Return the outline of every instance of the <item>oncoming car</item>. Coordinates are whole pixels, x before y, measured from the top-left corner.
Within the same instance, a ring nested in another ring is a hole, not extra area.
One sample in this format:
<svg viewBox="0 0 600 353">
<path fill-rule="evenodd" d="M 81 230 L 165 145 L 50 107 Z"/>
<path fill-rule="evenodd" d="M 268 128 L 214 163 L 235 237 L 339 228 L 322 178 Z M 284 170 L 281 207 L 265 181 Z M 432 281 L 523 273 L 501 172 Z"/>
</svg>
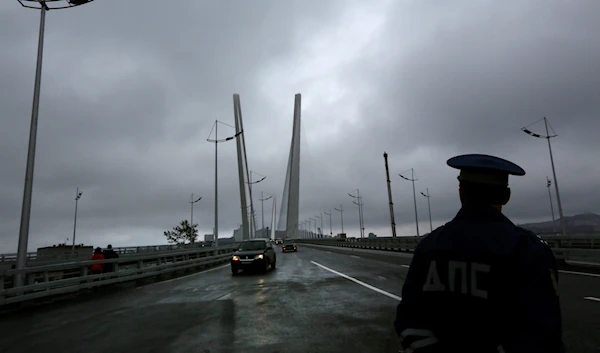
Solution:
<svg viewBox="0 0 600 353">
<path fill-rule="evenodd" d="M 296 244 L 292 241 L 286 241 L 282 246 L 282 252 L 293 251 L 293 252 L 297 252 L 297 248 Z"/>
<path fill-rule="evenodd" d="M 231 261 L 231 271 L 234 276 L 239 270 L 254 269 L 258 269 L 266 272 L 270 266 L 272 269 L 276 269 L 276 255 L 269 239 L 252 239 L 243 241 L 238 248 L 233 254 Z"/>
</svg>

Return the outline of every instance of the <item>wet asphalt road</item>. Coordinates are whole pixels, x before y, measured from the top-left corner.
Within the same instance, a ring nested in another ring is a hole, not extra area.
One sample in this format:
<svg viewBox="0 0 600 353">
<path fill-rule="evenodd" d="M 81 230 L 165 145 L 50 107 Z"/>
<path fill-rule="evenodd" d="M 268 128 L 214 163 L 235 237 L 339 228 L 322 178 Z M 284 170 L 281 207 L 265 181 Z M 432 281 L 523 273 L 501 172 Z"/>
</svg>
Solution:
<svg viewBox="0 0 600 353">
<path fill-rule="evenodd" d="M 283 253 L 277 248 L 277 269 L 264 273 L 242 273 L 234 277 L 227 266 L 164 282 L 89 295 L 85 297 L 0 316 L 0 352 L 198 352 L 398 352 L 398 344 L 392 325 L 404 277 L 411 259 L 409 255 L 368 250 L 329 248 L 300 245 L 297 253 Z M 600 302 L 583 299 L 590 296 L 600 298 L 600 277 L 560 273 L 560 291 L 563 307 L 565 340 L 569 352 L 600 352 Z M 368 285 L 362 285 L 339 275 L 349 276 Z"/>
</svg>

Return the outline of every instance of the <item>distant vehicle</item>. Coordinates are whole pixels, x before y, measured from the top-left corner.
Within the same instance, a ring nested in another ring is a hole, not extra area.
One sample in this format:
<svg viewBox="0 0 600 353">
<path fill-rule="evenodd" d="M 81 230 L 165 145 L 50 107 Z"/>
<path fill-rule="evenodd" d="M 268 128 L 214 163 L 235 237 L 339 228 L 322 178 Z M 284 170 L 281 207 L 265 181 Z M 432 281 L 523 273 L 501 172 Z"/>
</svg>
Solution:
<svg viewBox="0 0 600 353">
<path fill-rule="evenodd" d="M 282 247 L 282 252 L 290 251 L 297 252 L 297 248 L 296 244 L 292 241 L 287 241 Z"/>
<path fill-rule="evenodd" d="M 279 238 L 277 239 L 275 239 L 275 244 L 283 244 L 283 240 Z"/>
<path fill-rule="evenodd" d="M 276 255 L 269 239 L 252 239 L 241 242 L 238 248 L 234 253 L 230 262 L 232 274 L 235 275 L 239 270 L 258 269 L 266 272 L 270 266 L 272 269 L 276 269 Z"/>
</svg>

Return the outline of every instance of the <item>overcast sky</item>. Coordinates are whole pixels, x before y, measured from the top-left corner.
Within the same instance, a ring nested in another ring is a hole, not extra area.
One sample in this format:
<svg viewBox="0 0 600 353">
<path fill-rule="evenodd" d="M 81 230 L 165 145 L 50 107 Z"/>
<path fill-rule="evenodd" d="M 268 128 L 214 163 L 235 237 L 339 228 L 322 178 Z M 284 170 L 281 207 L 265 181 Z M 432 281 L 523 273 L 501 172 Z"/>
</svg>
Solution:
<svg viewBox="0 0 600 353">
<path fill-rule="evenodd" d="M 250 170 L 268 177 L 253 189 L 260 224 L 260 192 L 281 198 L 291 137 L 294 94 L 302 93 L 302 129 L 300 221 L 343 204 L 345 233 L 358 236 L 358 210 L 347 193 L 359 188 L 364 197 L 365 230 L 385 237 L 391 235 L 383 152 L 388 151 L 398 235 L 415 235 L 412 187 L 397 174 L 415 168 L 417 192 L 429 187 L 434 228 L 450 220 L 458 210 L 457 171 L 446 166 L 446 160 L 462 153 L 489 153 L 521 164 L 528 175 L 511 179 L 513 197 L 504 212 L 517 223 L 551 218 L 545 177 L 552 175 L 547 143 L 519 130 L 546 115 L 559 137 L 551 140 L 565 215 L 600 211 L 600 137 L 600 29 L 598 1 L 305 1 L 221 1 L 97 0 L 83 7 L 47 13 L 44 59 L 29 249 L 72 240 L 75 190 L 79 186 L 83 192 L 79 205 L 77 243 L 120 246 L 166 243 L 162 233 L 190 215 L 190 193 L 204 197 L 195 207 L 194 221 L 200 222 L 200 234 L 212 233 L 214 209 L 214 145 L 206 141 L 215 119 L 234 125 L 232 95 L 240 93 Z M 16 252 L 30 121 L 38 30 L 39 11 L 22 9 L 16 0 L 0 3 L 0 252 Z M 240 221 L 235 141 L 219 145 L 219 225 L 221 237 L 230 236 Z M 427 199 L 417 194 L 421 233 L 429 231 Z M 340 213 L 333 210 L 333 233 L 340 233 Z M 270 224 L 271 202 L 265 202 L 265 222 Z M 235 131 L 221 124 L 220 137 Z M 529 128 L 544 134 L 543 122 Z"/>
</svg>

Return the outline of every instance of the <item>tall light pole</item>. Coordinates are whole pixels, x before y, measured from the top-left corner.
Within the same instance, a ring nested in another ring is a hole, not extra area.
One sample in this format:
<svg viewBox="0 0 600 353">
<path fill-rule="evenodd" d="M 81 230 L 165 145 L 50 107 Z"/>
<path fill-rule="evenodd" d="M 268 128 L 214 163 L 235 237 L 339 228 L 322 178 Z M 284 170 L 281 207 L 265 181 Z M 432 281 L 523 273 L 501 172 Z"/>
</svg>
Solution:
<svg viewBox="0 0 600 353">
<path fill-rule="evenodd" d="M 432 225 L 432 221 L 430 203 L 430 194 L 428 188 L 426 190 L 426 194 L 422 191 L 420 192 L 423 196 L 427 198 L 429 214 L 430 226 L 430 232 L 434 231 L 433 230 Z"/>
<path fill-rule="evenodd" d="M 554 135 L 549 135 L 549 125 L 546 117 L 543 118 L 527 126 L 522 128 L 521 130 L 530 135 L 534 137 L 541 138 L 545 138 L 548 143 L 550 158 L 553 174 L 554 183 L 559 212 L 561 228 L 562 228 L 562 235 L 565 236 L 567 235 L 565 222 L 563 214 L 562 206 L 560 196 L 556 174 L 550 140 L 552 138 L 558 136 L 553 130 Z M 542 120 L 543 120 L 545 125 L 546 136 L 534 133 L 526 128 Z"/>
<path fill-rule="evenodd" d="M 40 19 L 38 41 L 36 67 L 32 108 L 26 166 L 19 235 L 16 269 L 22 269 L 26 267 L 27 252 L 29 232 L 34 174 L 36 147 L 40 93 L 43 56 L 45 23 L 46 12 L 52 10 L 65 9 L 85 4 L 94 0 L 72 0 L 68 1 L 54 0 L 17 0 L 23 7 L 27 8 L 40 10 Z M 23 285 L 23 276 L 20 274 L 16 276 L 15 288 Z"/>
<path fill-rule="evenodd" d="M 546 177 L 547 181 L 547 185 L 550 203 L 550 205 L 552 217 L 553 231 L 556 231 L 555 217 L 553 207 L 552 197 L 551 194 L 551 190 L 550 190 L 552 182 L 551 181 L 548 177 Z"/>
<path fill-rule="evenodd" d="M 321 226 L 320 230 L 321 236 L 323 239 L 324 231 L 323 229 L 324 227 L 323 212 L 321 212 L 320 215 L 320 222 Z"/>
<path fill-rule="evenodd" d="M 194 200 L 194 195 L 192 192 L 191 197 L 191 198 L 189 202 L 191 205 L 191 212 L 190 223 L 190 227 L 193 227 L 193 215 L 194 215 L 193 211 L 193 207 L 194 203 L 195 203 L 199 202 L 202 198 L 203 197 L 197 198 L 199 199 Z"/>
<path fill-rule="evenodd" d="M 330 223 L 329 221 L 330 227 L 330 236 L 332 236 L 332 213 L 330 208 L 329 213 L 325 212 L 324 213 L 329 216 L 329 217 Z"/>
<path fill-rule="evenodd" d="M 360 207 L 358 209 L 359 211 L 359 225 L 360 237 L 363 238 L 364 236 L 364 230 L 362 212 L 362 196 L 361 198 L 360 193 L 359 189 L 356 190 L 357 194 L 356 196 L 355 196 L 350 193 L 347 194 L 353 198 L 358 200 L 358 203 L 354 201 L 352 202 Z"/>
<path fill-rule="evenodd" d="M 342 235 L 344 233 L 343 220 L 343 206 L 341 203 L 340 208 L 341 209 L 333 208 L 337 211 L 340 212 L 341 218 L 341 231 Z"/>
<path fill-rule="evenodd" d="M 78 202 L 82 195 L 82 193 L 77 186 L 75 201 L 75 207 L 74 220 L 73 233 L 72 248 L 72 252 L 71 256 L 73 257 L 75 252 L 76 229 L 77 217 L 78 206 Z"/>
<path fill-rule="evenodd" d="M 263 191 L 261 191 L 261 197 L 260 199 L 261 203 L 262 221 L 262 227 L 263 231 L 265 229 L 264 224 L 264 201 L 266 201 L 272 198 L 275 195 L 272 195 L 266 198 L 263 198 Z"/>
<path fill-rule="evenodd" d="M 304 226 L 304 238 L 307 239 L 309 238 L 308 233 L 308 221 L 306 220 L 303 222 Z"/>
<path fill-rule="evenodd" d="M 419 180 L 415 178 L 414 173 L 414 169 L 412 168 L 410 169 L 412 177 L 408 178 L 402 175 L 403 174 L 407 172 L 408 172 L 408 170 L 398 175 L 402 178 L 408 181 L 411 181 L 412 183 L 413 190 L 414 206 L 415 213 L 416 227 L 417 236 L 420 236 L 419 231 L 418 215 L 417 211 L 416 194 L 415 186 L 414 182 Z"/>
<path fill-rule="evenodd" d="M 364 204 L 362 201 L 363 196 L 357 197 L 358 201 L 359 202 L 353 201 L 353 203 L 359 206 L 359 221 L 361 233 L 361 237 L 364 237 L 364 229 L 363 208 Z"/>
<path fill-rule="evenodd" d="M 323 221 L 322 212 L 321 215 L 316 215 L 315 218 L 317 218 L 320 222 L 320 229 L 316 223 L 316 229 L 317 237 L 319 237 L 319 235 L 322 235 Z M 322 232 L 320 233 L 319 234 L 319 229 Z"/>
<path fill-rule="evenodd" d="M 252 213 L 251 221 L 251 225 L 250 230 L 252 231 L 251 238 L 255 238 L 256 232 L 256 222 L 253 204 L 253 200 L 251 191 L 253 183 L 254 184 L 256 184 L 261 182 L 266 179 L 266 176 L 260 174 L 252 171 L 250 171 L 246 174 L 248 174 L 248 185 L 250 201 L 251 215 Z M 255 174 L 262 178 L 258 180 L 253 182 L 252 179 L 252 175 Z"/>
<path fill-rule="evenodd" d="M 232 140 L 239 136 L 243 131 L 238 132 L 234 135 L 220 140 L 218 138 L 218 124 L 220 123 L 227 126 L 235 128 L 228 124 L 215 120 L 213 127 L 215 134 L 215 139 L 209 139 L 212 133 L 212 129 L 209 134 L 209 138 L 207 138 L 207 141 L 215 144 L 215 172 L 214 211 L 214 228 L 213 232 L 214 240 L 214 245 L 218 247 L 218 143 L 220 143 Z"/>
<path fill-rule="evenodd" d="M 305 238 L 308 239 L 310 238 L 309 232 L 310 228 L 309 222 L 310 221 L 306 220 L 304 222 L 305 228 L 305 232 L 304 230 L 305 236 Z"/>
</svg>

